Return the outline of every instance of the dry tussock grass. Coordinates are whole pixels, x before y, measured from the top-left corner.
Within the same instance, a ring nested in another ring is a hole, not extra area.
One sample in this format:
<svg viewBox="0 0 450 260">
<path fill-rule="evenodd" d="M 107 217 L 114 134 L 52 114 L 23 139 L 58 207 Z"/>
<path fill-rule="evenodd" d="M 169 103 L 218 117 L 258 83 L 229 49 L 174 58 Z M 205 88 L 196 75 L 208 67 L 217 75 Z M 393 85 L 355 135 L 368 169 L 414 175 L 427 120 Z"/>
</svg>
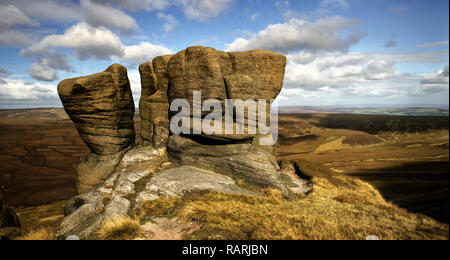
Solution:
<svg viewBox="0 0 450 260">
<path fill-rule="evenodd" d="M 25 233 L 24 235 L 17 238 L 15 239 L 18 240 L 56 240 L 56 236 L 53 230 L 47 227 L 37 227 L 39 228 L 32 229 Z"/>
<path fill-rule="evenodd" d="M 380 193 L 367 183 L 358 179 L 342 176 L 332 176 L 322 167 L 313 163 L 301 163 L 303 173 L 310 171 L 314 185 L 314 190 L 310 195 L 287 201 L 278 190 L 265 189 L 259 191 L 265 196 L 259 197 L 252 197 L 241 195 L 230 195 L 218 193 L 191 194 L 175 203 L 164 198 L 157 201 L 152 205 L 166 205 L 163 210 L 173 212 L 172 216 L 176 216 L 185 220 L 197 222 L 201 225 L 201 229 L 186 237 L 190 239 L 249 239 L 264 240 L 268 239 L 283 240 L 314 240 L 318 239 L 333 240 L 361 240 L 370 235 L 376 235 L 385 240 L 397 240 L 448 239 L 449 233 L 449 227 L 423 215 L 410 213 L 384 200 Z"/>
<path fill-rule="evenodd" d="M 133 239 L 139 236 L 141 232 L 142 228 L 138 220 L 127 217 L 115 217 L 117 218 L 110 219 L 106 221 L 101 228 L 97 233 L 97 238 L 100 240 L 120 240 Z"/>
</svg>

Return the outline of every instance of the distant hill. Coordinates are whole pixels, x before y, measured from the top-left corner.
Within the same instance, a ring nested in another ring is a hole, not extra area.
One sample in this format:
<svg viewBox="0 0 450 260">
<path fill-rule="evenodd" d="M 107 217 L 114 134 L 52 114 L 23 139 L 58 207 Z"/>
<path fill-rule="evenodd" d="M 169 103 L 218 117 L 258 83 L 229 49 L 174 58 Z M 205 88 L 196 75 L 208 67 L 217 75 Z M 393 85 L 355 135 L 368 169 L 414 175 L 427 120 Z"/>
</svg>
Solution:
<svg viewBox="0 0 450 260">
<path fill-rule="evenodd" d="M 328 113 L 351 114 L 358 114 L 381 115 L 394 115 L 413 116 L 417 116 L 421 115 L 426 116 L 449 116 L 449 110 L 442 108 L 415 107 L 397 108 L 373 108 L 369 107 L 365 108 L 339 108 L 325 107 L 303 106 L 278 106 L 279 113 L 284 114 L 311 113 Z"/>
</svg>

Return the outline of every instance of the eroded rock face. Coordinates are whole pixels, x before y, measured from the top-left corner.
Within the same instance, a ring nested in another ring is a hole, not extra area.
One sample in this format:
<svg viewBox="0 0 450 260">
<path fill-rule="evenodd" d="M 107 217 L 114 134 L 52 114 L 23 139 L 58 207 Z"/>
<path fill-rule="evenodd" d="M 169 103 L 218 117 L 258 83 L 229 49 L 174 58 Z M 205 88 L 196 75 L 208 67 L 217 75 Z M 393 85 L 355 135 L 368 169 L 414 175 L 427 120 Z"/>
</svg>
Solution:
<svg viewBox="0 0 450 260">
<path fill-rule="evenodd" d="M 276 98 L 280 92 L 283 86 L 286 61 L 286 57 L 280 54 L 265 50 L 257 50 L 245 52 L 234 52 L 228 53 L 209 48 L 197 46 L 188 48 L 176 54 L 170 59 L 167 70 L 170 79 L 168 93 L 168 99 L 170 103 L 178 99 L 186 99 L 189 103 L 191 107 L 191 111 L 190 118 L 194 117 L 193 110 L 193 95 L 194 91 L 201 91 L 201 100 L 214 99 L 219 100 L 222 104 L 222 111 L 225 112 L 224 102 L 226 99 L 255 100 L 263 99 L 267 101 L 266 108 L 267 115 L 265 117 L 267 124 L 269 121 L 270 105 L 270 101 Z M 204 136 L 207 138 L 236 140 L 253 138 L 258 135 L 252 134 L 247 134 L 247 130 L 245 134 L 233 134 L 223 135 L 217 134 Z M 210 113 L 208 112 L 203 112 L 202 117 Z M 172 111 L 171 116 L 175 115 Z"/>
<path fill-rule="evenodd" d="M 193 91 L 202 91 L 202 99 L 205 100 L 211 98 L 222 100 L 227 99 L 264 99 L 268 100 L 276 98 L 280 92 L 283 84 L 286 62 L 286 57 L 280 54 L 265 50 L 257 50 L 246 52 L 238 52 L 228 53 L 209 48 L 199 47 L 191 47 L 174 55 L 169 62 L 168 69 L 170 81 L 170 85 L 168 94 L 170 103 L 175 99 L 182 98 L 191 101 L 193 96 Z"/>
<path fill-rule="evenodd" d="M 197 165 L 200 167 L 212 170 L 215 172 L 231 176 L 237 179 L 241 179 L 263 187 L 271 187 L 286 191 L 285 187 L 282 185 L 278 171 L 279 167 L 274 156 L 257 146 L 255 146 L 250 143 L 242 143 L 223 145 L 206 145 L 184 137 L 174 135 L 170 137 L 169 141 L 168 150 L 174 158 L 176 158 L 180 164 L 191 165 Z"/>
<path fill-rule="evenodd" d="M 82 139 L 86 143 L 93 153 L 100 155 L 108 155 L 120 152 L 133 145 L 135 141 L 135 132 L 133 119 L 135 108 L 128 78 L 126 68 L 115 63 L 103 72 L 83 77 L 63 80 L 58 86 L 58 92 L 66 112 L 74 123 Z"/>
<path fill-rule="evenodd" d="M 113 65 L 104 72 L 81 78 L 65 80 L 57 87 L 66 111 L 74 122 L 81 136 L 92 151 L 77 167 L 77 188 L 80 195 L 70 201 L 65 209 L 65 218 L 58 232 L 60 239 L 74 234 L 83 239 L 91 238 L 107 219 L 122 216 L 138 216 L 143 203 L 166 196 L 180 197 L 189 192 L 206 190 L 253 196 L 261 196 L 238 185 L 235 181 L 239 179 L 264 187 L 278 188 L 288 195 L 287 187 L 300 187 L 299 193 L 304 192 L 307 184 L 298 179 L 291 170 L 281 170 L 275 159 L 275 146 L 261 146 L 259 140 L 268 135 L 253 134 L 177 135 L 169 135 L 169 121 L 174 114 L 169 111 L 171 102 L 180 98 L 189 101 L 192 111 L 185 116 L 192 118 L 193 91 L 202 91 L 202 101 L 213 98 L 223 102 L 227 99 L 255 100 L 262 99 L 266 100 L 275 99 L 280 92 L 283 84 L 286 59 L 283 55 L 263 50 L 229 53 L 203 47 L 192 47 L 173 55 L 159 57 L 140 66 L 142 90 L 139 108 L 142 121 L 141 142 L 139 146 L 134 147 L 134 129 L 133 124 L 134 106 L 125 67 Z M 266 116 L 270 114 L 270 106 L 267 107 Z M 204 111 L 203 116 L 210 113 Z M 290 177 L 292 181 L 286 182 Z"/>
<path fill-rule="evenodd" d="M 148 62 L 140 65 L 139 69 L 141 77 L 142 92 L 139 107 L 142 127 L 141 134 L 143 146 L 151 146 L 157 149 L 166 147 L 169 134 L 169 120 L 168 116 L 169 112 L 169 103 L 167 94 L 168 90 L 169 80 L 167 69 L 168 63 L 172 55 L 156 57 L 152 62 Z"/>
</svg>

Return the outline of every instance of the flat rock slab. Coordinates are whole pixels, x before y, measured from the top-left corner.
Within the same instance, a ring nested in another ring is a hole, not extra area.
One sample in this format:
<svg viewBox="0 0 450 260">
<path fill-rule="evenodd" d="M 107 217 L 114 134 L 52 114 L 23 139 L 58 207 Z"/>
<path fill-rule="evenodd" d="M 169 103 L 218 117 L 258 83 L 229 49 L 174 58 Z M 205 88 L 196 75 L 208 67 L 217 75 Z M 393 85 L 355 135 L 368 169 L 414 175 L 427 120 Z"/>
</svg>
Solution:
<svg viewBox="0 0 450 260">
<path fill-rule="evenodd" d="M 154 200 L 161 197 L 181 197 L 186 193 L 198 191 L 216 191 L 231 194 L 243 194 L 247 195 L 258 196 L 258 194 L 239 187 L 233 179 L 227 176 L 203 169 L 191 166 L 180 166 L 182 167 L 173 168 L 157 173 L 146 185 L 145 191 L 144 191 L 139 194 L 137 203 L 142 203 L 146 201 Z"/>
</svg>

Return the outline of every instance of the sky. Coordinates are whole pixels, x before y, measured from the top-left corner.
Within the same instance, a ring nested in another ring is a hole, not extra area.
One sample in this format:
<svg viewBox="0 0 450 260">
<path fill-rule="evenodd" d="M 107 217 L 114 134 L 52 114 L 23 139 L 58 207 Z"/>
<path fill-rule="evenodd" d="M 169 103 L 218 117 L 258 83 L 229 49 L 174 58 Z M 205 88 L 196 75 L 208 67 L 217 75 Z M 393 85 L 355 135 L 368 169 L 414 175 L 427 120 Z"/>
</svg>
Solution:
<svg viewBox="0 0 450 260">
<path fill-rule="evenodd" d="M 60 80 L 96 73 L 105 70 L 111 63 L 119 63 L 127 67 L 136 105 L 140 96 L 140 77 L 137 69 L 139 65 L 161 55 L 173 54 L 190 46 L 200 45 L 226 51 L 243 51 L 255 49 L 267 49 L 287 55 L 287 65 L 283 89 L 276 101 L 279 106 L 341 106 L 345 107 L 368 106 L 390 107 L 413 106 L 449 106 L 449 0 L 331 0 L 313 1 L 277 0 L 101 0 L 0 0 L 0 109 L 42 107 L 61 107 L 56 88 Z"/>
</svg>

